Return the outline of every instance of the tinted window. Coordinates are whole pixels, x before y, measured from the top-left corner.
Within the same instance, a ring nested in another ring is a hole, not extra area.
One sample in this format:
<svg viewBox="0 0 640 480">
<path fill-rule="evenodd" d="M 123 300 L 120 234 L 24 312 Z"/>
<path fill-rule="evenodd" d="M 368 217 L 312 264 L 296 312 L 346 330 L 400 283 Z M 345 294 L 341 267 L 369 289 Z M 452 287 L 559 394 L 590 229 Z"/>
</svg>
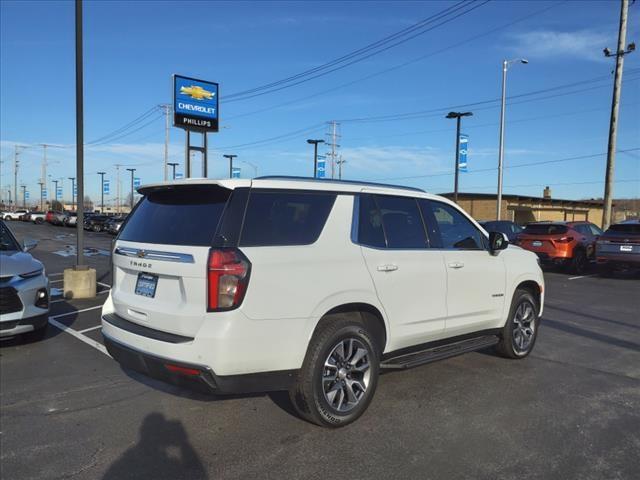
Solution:
<svg viewBox="0 0 640 480">
<path fill-rule="evenodd" d="M 120 240 L 147 243 L 177 245 L 210 246 L 223 209 L 230 194 L 229 190 L 214 186 L 187 186 L 152 192 L 140 202 L 125 225 L 119 237 Z"/>
<path fill-rule="evenodd" d="M 386 243 L 382 223 L 382 219 L 373 195 L 367 194 L 359 195 L 358 244 L 379 248 L 386 248 Z"/>
<path fill-rule="evenodd" d="M 435 221 L 439 230 L 442 244 L 442 248 L 451 249 L 482 249 L 484 245 L 481 232 L 460 212 L 455 208 L 449 205 L 443 203 L 430 201 L 432 217 Z"/>
<path fill-rule="evenodd" d="M 630 223 L 626 224 L 621 224 L 611 225 L 605 234 L 629 234 L 640 235 L 640 223 Z"/>
<path fill-rule="evenodd" d="M 588 226 L 591 231 L 593 235 L 598 236 L 603 234 L 603 232 L 600 228 L 593 224 L 588 224 Z"/>
<path fill-rule="evenodd" d="M 240 245 L 247 246 L 304 245 L 314 243 L 318 238 L 324 226 L 336 198 L 336 194 L 326 193 L 315 193 L 251 190 L 241 237 Z"/>
<path fill-rule="evenodd" d="M 568 229 L 567 225 L 549 224 L 530 224 L 525 226 L 523 233 L 533 235 L 550 235 L 563 234 L 567 233 Z"/>
<path fill-rule="evenodd" d="M 376 200 L 381 217 L 388 248 L 426 248 L 428 245 L 420 212 L 415 198 L 389 196 L 385 195 L 376 195 Z"/>
</svg>

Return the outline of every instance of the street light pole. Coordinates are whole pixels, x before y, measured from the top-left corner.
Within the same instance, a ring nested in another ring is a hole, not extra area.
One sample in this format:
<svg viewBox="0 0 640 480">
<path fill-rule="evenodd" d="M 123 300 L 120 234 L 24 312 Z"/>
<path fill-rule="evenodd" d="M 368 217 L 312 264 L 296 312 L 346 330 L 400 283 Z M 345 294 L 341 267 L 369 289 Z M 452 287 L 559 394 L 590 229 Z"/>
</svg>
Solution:
<svg viewBox="0 0 640 480">
<path fill-rule="evenodd" d="M 171 167 L 172 167 L 172 179 L 175 180 L 176 176 L 176 166 L 180 165 L 179 164 L 174 162 L 170 162 L 166 164 Z"/>
<path fill-rule="evenodd" d="M 130 209 L 130 213 L 133 209 L 134 205 L 134 172 L 137 170 L 134 168 L 127 168 L 126 170 L 131 172 L 131 190 Z"/>
<path fill-rule="evenodd" d="M 23 209 L 26 209 L 26 185 L 21 185 L 22 191 L 23 205 Z"/>
<path fill-rule="evenodd" d="M 229 161 L 229 178 L 232 178 L 233 174 L 233 159 L 237 157 L 237 155 L 233 154 L 224 154 L 223 157 L 228 159 Z"/>
<path fill-rule="evenodd" d="M 449 119 L 456 118 L 456 128 L 455 159 L 454 192 L 454 202 L 457 203 L 458 201 L 459 179 L 459 159 L 460 141 L 461 119 L 462 117 L 471 116 L 474 114 L 471 112 L 449 112 L 446 117 Z"/>
<path fill-rule="evenodd" d="M 314 161 L 313 174 L 313 178 L 316 178 L 317 174 L 317 170 L 318 150 L 318 144 L 320 143 L 324 143 L 324 140 L 320 139 L 308 139 L 307 142 L 309 144 L 313 144 L 314 146 Z"/>
<path fill-rule="evenodd" d="M 240 162 L 248 165 L 253 168 L 254 172 L 254 178 L 258 176 L 258 166 L 252 163 L 245 160 L 244 160 Z"/>
<path fill-rule="evenodd" d="M 58 188 L 58 184 L 59 180 L 55 179 L 51 181 L 54 183 L 54 197 L 55 201 L 58 201 L 58 193 L 57 195 Z"/>
<path fill-rule="evenodd" d="M 101 187 L 100 185 L 101 191 L 101 209 L 100 213 L 104 215 L 104 175 L 107 173 L 101 171 L 96 173 L 101 176 Z"/>
<path fill-rule="evenodd" d="M 38 182 L 38 183 L 40 187 L 40 211 L 44 211 L 43 204 L 43 186 L 46 184 L 43 182 Z"/>
<path fill-rule="evenodd" d="M 503 178 L 504 145 L 505 110 L 506 108 L 506 83 L 508 66 L 513 63 L 517 63 L 528 64 L 528 60 L 521 58 L 522 59 L 503 60 L 502 85 L 501 108 L 500 124 L 499 143 L 498 175 L 497 204 L 497 220 L 501 220 L 501 206 L 502 200 Z"/>
<path fill-rule="evenodd" d="M 72 183 L 72 190 L 71 188 L 72 198 L 72 210 L 76 211 L 75 198 L 75 177 L 68 177 L 69 181 L 70 179 Z"/>
</svg>

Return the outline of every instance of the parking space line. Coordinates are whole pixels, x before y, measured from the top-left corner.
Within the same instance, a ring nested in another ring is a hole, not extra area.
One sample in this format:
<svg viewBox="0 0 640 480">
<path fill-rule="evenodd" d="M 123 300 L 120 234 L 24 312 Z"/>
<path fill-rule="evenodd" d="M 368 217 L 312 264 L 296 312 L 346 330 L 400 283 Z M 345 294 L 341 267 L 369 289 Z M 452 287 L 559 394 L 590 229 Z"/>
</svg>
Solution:
<svg viewBox="0 0 640 480">
<path fill-rule="evenodd" d="M 59 279 L 55 280 L 49 280 L 49 283 L 59 283 L 65 281 L 62 279 Z"/>
<path fill-rule="evenodd" d="M 56 317 L 64 316 L 68 314 L 64 314 L 54 317 L 49 317 L 49 323 L 64 332 L 68 333 L 83 342 L 91 346 L 107 356 L 111 358 L 105 346 L 98 342 L 67 326 L 55 320 Z M 82 311 L 92 310 L 90 309 L 86 309 Z M 71 313 L 77 313 L 81 311 L 76 312 Z"/>
<path fill-rule="evenodd" d="M 106 284 L 101 282 L 95 282 L 99 285 L 107 288 L 111 288 L 111 285 Z"/>
<path fill-rule="evenodd" d="M 52 319 L 56 319 L 75 314 L 77 314 L 89 311 L 95 310 L 99 308 L 102 308 L 102 305 L 97 305 L 99 306 L 90 307 L 83 309 L 64 313 L 49 317 L 50 321 Z"/>
<path fill-rule="evenodd" d="M 78 331 L 78 333 L 82 333 L 81 334 L 98 329 L 102 328 L 102 326 L 100 325 L 96 325 L 98 326 L 91 327 Z"/>
<path fill-rule="evenodd" d="M 55 273 L 52 273 L 48 274 L 48 277 L 56 276 L 60 276 L 64 275 L 64 272 L 59 272 Z"/>
<path fill-rule="evenodd" d="M 568 280 L 573 280 L 590 277 L 598 275 L 599 274 L 587 274 L 589 275 L 584 275 L 572 277 L 569 277 Z"/>
</svg>

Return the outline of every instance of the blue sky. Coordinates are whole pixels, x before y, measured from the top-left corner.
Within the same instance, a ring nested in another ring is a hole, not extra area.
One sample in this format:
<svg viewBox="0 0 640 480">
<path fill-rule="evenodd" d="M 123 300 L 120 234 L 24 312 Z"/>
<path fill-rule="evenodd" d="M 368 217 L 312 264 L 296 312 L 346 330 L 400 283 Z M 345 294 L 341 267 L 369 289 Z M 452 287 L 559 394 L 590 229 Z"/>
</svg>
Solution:
<svg viewBox="0 0 640 480">
<path fill-rule="evenodd" d="M 514 98 L 507 110 L 505 192 L 540 196 L 545 185 L 550 185 L 556 198 L 593 198 L 602 196 L 607 138 L 610 109 L 613 60 L 602 57 L 602 48 L 616 46 L 619 1 L 559 2 L 494 1 L 396 47 L 335 72 L 281 91 L 227 104 L 224 97 L 312 68 L 394 33 L 455 4 L 451 2 L 94 2 L 85 3 L 85 139 L 89 142 L 113 132 L 156 105 L 171 102 L 171 75 L 175 73 L 220 82 L 221 132 L 209 136 L 210 177 L 225 177 L 229 170 L 221 155 L 230 152 L 257 166 L 259 175 L 276 174 L 311 175 L 312 151 L 306 138 L 325 138 L 328 120 L 340 121 L 340 150 L 344 163 L 344 178 L 386 181 L 420 187 L 435 192 L 451 191 L 456 122 L 443 118 L 450 107 L 496 99 L 500 96 L 502 59 L 526 56 L 529 65 L 515 65 L 508 73 L 508 95 L 551 89 L 547 93 Z M 52 179 L 74 176 L 75 164 L 74 81 L 74 15 L 73 2 L 0 2 L 0 96 L 1 184 L 4 197 L 13 179 L 13 144 L 23 144 L 19 182 L 27 185 L 33 199 L 37 196 L 43 142 L 67 147 L 48 149 Z M 144 184 L 162 179 L 164 119 L 154 114 L 109 142 L 86 148 L 86 189 L 95 201 L 99 190 L 98 170 L 106 170 L 108 179 L 115 183 L 115 164 L 135 165 Z M 461 174 L 460 191 L 495 192 L 499 110 L 496 102 L 458 108 L 474 111 L 474 116 L 463 121 L 463 132 L 469 134 L 469 172 Z M 626 55 L 618 145 L 623 150 L 640 148 L 640 53 Z M 640 149 L 617 155 L 615 197 L 640 197 Z M 170 161 L 184 162 L 184 131 L 171 128 Z M 628 41 L 640 41 L 640 4 L 630 8 Z M 404 118 L 369 118 L 432 110 Z M 241 162 L 242 176 L 252 176 L 255 169 Z M 70 181 L 64 180 L 65 198 L 70 196 Z M 583 81 L 591 82 L 561 89 L 554 88 Z"/>
</svg>

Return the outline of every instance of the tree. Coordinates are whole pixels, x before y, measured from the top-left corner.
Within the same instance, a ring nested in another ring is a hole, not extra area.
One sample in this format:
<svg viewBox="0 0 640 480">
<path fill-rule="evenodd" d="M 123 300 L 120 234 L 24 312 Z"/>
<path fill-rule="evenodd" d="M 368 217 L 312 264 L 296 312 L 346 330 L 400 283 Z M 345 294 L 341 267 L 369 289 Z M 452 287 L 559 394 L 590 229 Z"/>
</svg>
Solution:
<svg viewBox="0 0 640 480">
<path fill-rule="evenodd" d="M 51 210 L 59 212 L 61 212 L 64 210 L 63 206 L 61 202 L 57 200 L 53 200 L 51 203 Z"/>
<path fill-rule="evenodd" d="M 84 200 L 84 210 L 87 211 L 93 211 L 94 207 L 93 203 L 91 199 L 88 195 L 85 195 Z"/>
</svg>

